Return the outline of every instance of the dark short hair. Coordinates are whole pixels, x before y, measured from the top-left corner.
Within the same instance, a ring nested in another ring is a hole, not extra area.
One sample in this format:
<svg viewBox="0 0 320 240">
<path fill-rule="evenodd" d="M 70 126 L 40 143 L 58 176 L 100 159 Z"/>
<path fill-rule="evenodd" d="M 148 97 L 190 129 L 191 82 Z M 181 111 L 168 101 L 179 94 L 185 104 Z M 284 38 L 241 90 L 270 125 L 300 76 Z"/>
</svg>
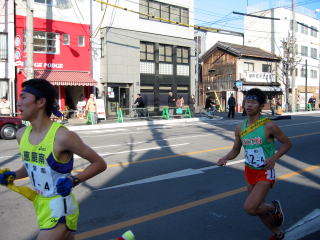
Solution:
<svg viewBox="0 0 320 240">
<path fill-rule="evenodd" d="M 141 96 L 141 94 L 139 93 L 136 95 Z"/>
<path fill-rule="evenodd" d="M 57 94 L 55 89 L 53 85 L 48 81 L 44 79 L 31 79 L 22 83 L 22 87 L 30 86 L 31 87 L 43 93 L 43 99 L 44 97 L 46 100 L 46 105 L 45 107 L 46 115 L 50 117 L 52 113 L 53 108 L 55 104 L 55 99 L 57 98 Z M 40 99 L 41 97 L 37 97 L 36 95 L 36 100 Z"/>
<path fill-rule="evenodd" d="M 257 100 L 259 103 L 261 105 L 266 103 L 266 97 L 263 91 L 258 88 L 253 88 L 248 91 L 247 90 L 246 97 L 251 96 L 257 96 Z"/>
</svg>

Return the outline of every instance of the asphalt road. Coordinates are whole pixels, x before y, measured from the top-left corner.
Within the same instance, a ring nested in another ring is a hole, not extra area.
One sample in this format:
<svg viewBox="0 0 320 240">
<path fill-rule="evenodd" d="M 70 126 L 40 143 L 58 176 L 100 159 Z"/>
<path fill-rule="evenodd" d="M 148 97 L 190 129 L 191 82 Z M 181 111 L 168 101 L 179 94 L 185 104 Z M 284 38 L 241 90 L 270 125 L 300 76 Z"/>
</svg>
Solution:
<svg viewBox="0 0 320 240">
<path fill-rule="evenodd" d="M 216 167 L 216 161 L 232 147 L 234 126 L 241 120 L 218 120 L 220 121 L 199 122 L 169 125 L 77 131 L 83 140 L 101 154 L 108 164 L 108 169 L 102 174 L 78 186 L 74 191 L 80 203 L 80 216 L 77 235 L 77 239 L 109 240 L 117 237 L 127 230 L 133 230 L 137 240 L 195 240 L 199 239 L 208 240 L 218 239 L 229 240 L 255 240 L 268 239 L 269 233 L 256 217 L 252 217 L 243 212 L 242 206 L 246 196 L 246 191 L 243 170 L 242 153 L 228 167 Z M 286 216 L 283 228 L 288 229 L 314 210 L 319 208 L 320 170 L 319 160 L 320 124 L 320 114 L 295 116 L 290 120 L 284 120 L 276 122 L 292 140 L 293 146 L 289 153 L 280 159 L 276 167 L 277 175 L 279 179 L 271 191 L 267 200 L 281 199 Z M 21 239 L 34 239 L 37 233 L 37 226 L 32 204 L 15 193 L 0 187 L 0 239 L 12 240 Z M 21 165 L 17 142 L 0 140 L 0 168 L 7 167 L 15 169 Z M 313 229 L 314 233 L 307 237 L 299 238 L 303 240 L 313 240 L 320 239 L 319 224 L 317 229 Z M 75 169 L 80 172 L 87 164 L 85 160 L 76 157 Z M 17 185 L 28 185 L 28 180 L 17 181 Z"/>
</svg>

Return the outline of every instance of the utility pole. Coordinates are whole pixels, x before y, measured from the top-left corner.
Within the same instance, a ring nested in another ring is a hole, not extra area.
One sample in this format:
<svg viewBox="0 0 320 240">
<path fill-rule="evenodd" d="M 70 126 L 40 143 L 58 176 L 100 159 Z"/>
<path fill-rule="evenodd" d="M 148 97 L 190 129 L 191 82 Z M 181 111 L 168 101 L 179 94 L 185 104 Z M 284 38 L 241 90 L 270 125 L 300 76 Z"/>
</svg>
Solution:
<svg viewBox="0 0 320 240">
<path fill-rule="evenodd" d="M 309 88 L 307 88 L 308 82 L 307 84 L 308 76 L 308 72 L 307 65 L 308 67 L 307 60 L 306 58 L 305 63 L 305 110 L 306 112 L 308 108 L 307 107 L 308 103 L 307 94 L 308 93 L 307 89 Z"/>
<path fill-rule="evenodd" d="M 195 76 L 195 93 L 196 105 L 199 105 L 199 50 L 200 52 L 199 45 L 199 40 L 198 36 L 199 32 L 197 30 L 196 34 L 196 38 L 195 51 L 196 59 Z"/>
<path fill-rule="evenodd" d="M 26 16 L 26 61 L 25 66 L 26 78 L 27 80 L 30 79 L 34 78 L 34 69 L 33 50 L 33 0 L 27 0 L 26 3 L 27 4 L 26 9 L 27 13 Z"/>
<path fill-rule="evenodd" d="M 295 112 L 296 110 L 296 96 L 295 77 L 295 63 L 294 65 L 296 53 L 295 52 L 295 32 L 296 28 L 295 11 L 295 0 L 292 0 L 292 46 L 291 44 L 292 50 L 292 60 L 293 60 L 290 71 L 292 73 L 291 76 L 292 80 L 291 89 L 291 105 L 292 103 L 291 111 Z"/>
</svg>

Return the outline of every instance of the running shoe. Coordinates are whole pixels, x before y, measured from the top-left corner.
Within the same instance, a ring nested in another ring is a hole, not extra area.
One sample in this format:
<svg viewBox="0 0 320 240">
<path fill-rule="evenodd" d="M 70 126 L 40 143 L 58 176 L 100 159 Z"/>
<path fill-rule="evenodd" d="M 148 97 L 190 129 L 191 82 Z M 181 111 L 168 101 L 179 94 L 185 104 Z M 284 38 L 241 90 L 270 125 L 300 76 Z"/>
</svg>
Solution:
<svg viewBox="0 0 320 240">
<path fill-rule="evenodd" d="M 272 235 L 269 239 L 270 240 L 280 240 L 284 239 L 285 235 L 285 233 L 283 232 L 279 232 L 281 233 L 276 233 Z"/>
<path fill-rule="evenodd" d="M 275 208 L 275 210 L 273 214 L 272 213 L 273 217 L 275 226 L 279 227 L 280 226 L 283 224 L 284 220 L 284 215 L 282 210 L 281 205 L 279 200 L 275 200 L 273 201 L 272 202 L 272 203 Z"/>
</svg>

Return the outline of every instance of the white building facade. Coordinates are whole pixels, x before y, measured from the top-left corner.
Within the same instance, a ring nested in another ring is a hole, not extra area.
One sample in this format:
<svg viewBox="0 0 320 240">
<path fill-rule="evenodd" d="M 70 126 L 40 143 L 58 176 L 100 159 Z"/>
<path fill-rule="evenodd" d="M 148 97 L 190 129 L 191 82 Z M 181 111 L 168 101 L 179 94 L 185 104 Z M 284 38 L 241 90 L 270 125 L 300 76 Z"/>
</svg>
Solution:
<svg viewBox="0 0 320 240">
<path fill-rule="evenodd" d="M 7 99 L 9 106 L 7 110 L 6 109 L 6 114 L 14 114 L 15 98 L 15 78 L 14 55 L 14 0 L 0 0 L 0 62 L 0 99 Z"/>
<path fill-rule="evenodd" d="M 295 87 L 289 86 L 295 91 L 295 95 L 300 97 L 300 108 L 304 108 L 306 91 L 307 89 L 307 101 L 312 95 L 319 99 L 320 77 L 320 36 L 319 32 L 320 26 L 320 21 L 313 16 L 308 15 L 297 12 L 295 14 L 296 25 L 294 42 L 296 55 L 295 61 L 297 61 L 295 72 Z M 292 13 L 291 9 L 281 8 L 272 9 L 250 13 L 252 14 L 264 17 L 268 17 L 271 19 L 266 19 L 246 16 L 244 19 L 244 32 L 245 36 L 244 39 L 245 45 L 258 47 L 271 52 L 280 57 L 284 57 L 286 53 L 284 51 L 284 45 L 292 35 Z M 307 62 L 307 86 L 306 83 L 306 60 Z M 292 77 L 290 75 L 290 83 Z"/>
<path fill-rule="evenodd" d="M 93 66 L 95 75 L 99 75 L 101 84 L 100 90 L 104 95 L 108 114 L 115 114 L 117 107 L 128 108 L 132 106 L 137 93 L 141 93 L 147 106 L 156 110 L 163 106 L 167 105 L 168 92 L 172 91 L 176 96 L 183 96 L 187 104 L 190 96 L 195 90 L 194 82 L 195 74 L 195 57 L 194 28 L 188 25 L 193 25 L 194 0 L 181 1 L 177 0 L 166 0 L 156 1 L 142 0 L 138 1 L 110 0 L 108 4 L 95 2 L 92 9 L 95 14 L 93 21 L 93 43 L 94 61 Z M 174 22 L 183 23 L 184 27 Z"/>
</svg>

